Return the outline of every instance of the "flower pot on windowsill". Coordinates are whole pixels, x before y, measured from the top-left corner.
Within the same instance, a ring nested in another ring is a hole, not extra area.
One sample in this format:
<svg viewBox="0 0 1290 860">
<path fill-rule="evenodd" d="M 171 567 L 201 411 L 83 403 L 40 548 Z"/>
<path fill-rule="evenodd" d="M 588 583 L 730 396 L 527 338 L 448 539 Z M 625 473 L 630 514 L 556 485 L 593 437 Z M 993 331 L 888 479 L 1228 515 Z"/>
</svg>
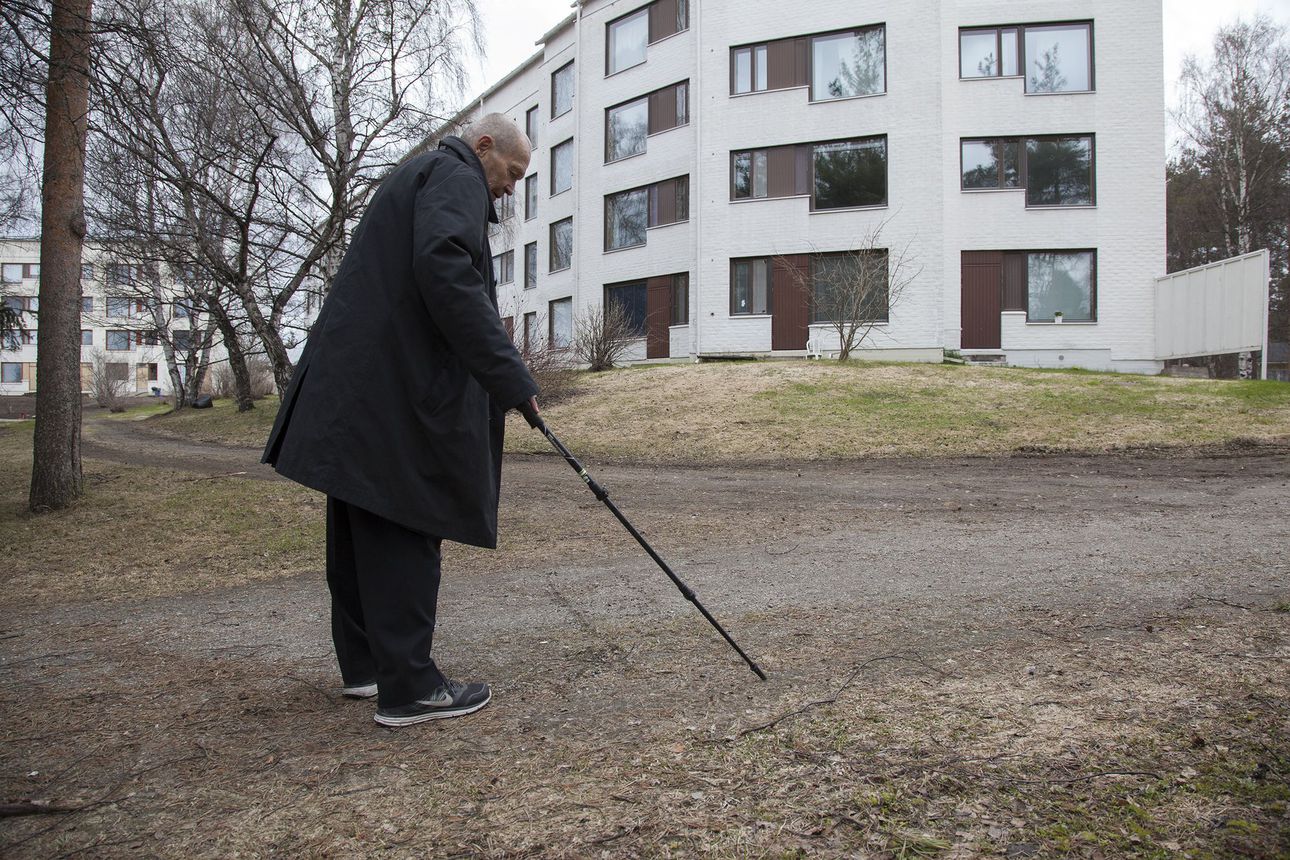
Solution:
<svg viewBox="0 0 1290 860">
<path fill-rule="evenodd" d="M 1061 324 L 1063 321 L 1063 313 L 1059 311 L 1054 313 L 1053 320 L 1054 324 Z"/>
</svg>

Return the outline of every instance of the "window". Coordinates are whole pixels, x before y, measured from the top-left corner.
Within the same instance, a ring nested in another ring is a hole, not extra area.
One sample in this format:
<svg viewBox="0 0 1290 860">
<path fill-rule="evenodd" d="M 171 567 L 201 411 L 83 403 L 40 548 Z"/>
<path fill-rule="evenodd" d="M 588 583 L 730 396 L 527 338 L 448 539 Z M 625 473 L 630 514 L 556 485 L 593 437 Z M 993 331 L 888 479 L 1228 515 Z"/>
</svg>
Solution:
<svg viewBox="0 0 1290 860">
<path fill-rule="evenodd" d="M 173 303 L 173 314 L 175 319 L 191 319 L 195 313 L 194 309 L 187 301 L 178 301 Z"/>
<path fill-rule="evenodd" d="M 1027 206 L 1092 205 L 1094 201 L 1093 186 L 1093 141 L 1091 137 L 1027 138 L 1025 164 Z"/>
<path fill-rule="evenodd" d="M 129 367 L 128 363 L 122 362 L 108 362 L 105 366 L 107 380 L 111 382 L 123 383 L 128 382 L 129 376 Z"/>
<path fill-rule="evenodd" d="M 689 324 L 689 293 L 688 289 L 689 281 L 688 273 L 674 274 L 671 295 L 671 302 L 670 325 L 676 326 Z"/>
<path fill-rule="evenodd" d="M 525 246 L 525 276 L 524 289 L 534 289 L 537 285 L 537 242 L 529 243 Z"/>
<path fill-rule="evenodd" d="M 887 192 L 886 138 L 871 138 L 864 140 L 815 145 L 814 150 L 814 194 L 812 204 L 816 210 L 885 205 Z"/>
<path fill-rule="evenodd" d="M 607 313 L 610 308 L 621 310 L 634 337 L 644 337 L 646 330 L 647 308 L 647 283 L 643 281 L 620 284 L 605 285 L 604 304 Z"/>
<path fill-rule="evenodd" d="M 605 196 L 605 250 L 609 251 L 645 245 L 647 228 L 670 224 L 688 220 L 688 175 Z"/>
<path fill-rule="evenodd" d="M 649 104 L 648 97 L 643 97 L 630 103 L 607 109 L 607 122 L 606 161 L 610 162 L 645 152 L 649 125 Z"/>
<path fill-rule="evenodd" d="M 965 30 L 960 31 L 960 78 L 989 77 L 1009 77 L 1019 75 L 1018 29 L 1014 27 Z"/>
<path fill-rule="evenodd" d="M 81 299 L 81 312 L 84 314 L 90 314 L 94 313 L 95 305 L 94 297 L 84 296 Z"/>
<path fill-rule="evenodd" d="M 568 297 L 549 302 L 548 320 L 549 324 L 548 341 L 552 349 L 566 349 L 572 344 L 572 297 Z"/>
<path fill-rule="evenodd" d="M 16 362 L 4 362 L 0 364 L 0 382 L 7 383 L 21 383 L 23 380 L 23 364 Z"/>
<path fill-rule="evenodd" d="M 1093 87 L 1093 54 L 1091 21 L 1060 24 L 1016 25 L 960 30 L 960 79 L 1022 76 L 1025 80 L 1025 92 L 1032 94 L 1091 91 Z"/>
<path fill-rule="evenodd" d="M 877 25 L 776 40 L 762 44 L 738 46 L 731 49 L 730 93 L 739 94 L 792 88 L 809 87 L 811 101 L 820 101 L 886 92 L 885 26 Z"/>
<path fill-rule="evenodd" d="M 605 251 L 644 245 L 646 241 L 646 231 L 648 224 L 649 202 L 649 188 L 641 188 L 606 196 L 606 224 Z"/>
<path fill-rule="evenodd" d="M 769 314 L 771 285 L 770 270 L 770 260 L 766 258 L 732 260 L 730 311 L 731 315 Z"/>
<path fill-rule="evenodd" d="M 526 352 L 538 347 L 537 315 L 536 312 L 529 312 L 524 314 L 523 348 Z"/>
<path fill-rule="evenodd" d="M 512 283 L 514 279 L 514 254 L 513 250 L 509 250 L 492 258 L 493 266 L 497 282 L 500 284 Z"/>
<path fill-rule="evenodd" d="M 536 149 L 538 145 L 538 129 L 539 121 L 538 112 L 539 108 L 536 105 L 526 111 L 525 122 L 525 129 L 532 148 Z"/>
<path fill-rule="evenodd" d="M 136 344 L 140 346 L 152 346 L 154 347 L 159 345 L 159 337 L 157 331 L 149 331 L 145 332 L 140 332 L 136 333 Z"/>
<path fill-rule="evenodd" d="M 0 304 L 12 311 L 20 313 L 26 311 L 34 311 L 38 309 L 38 299 L 35 297 L 21 296 L 5 296 Z"/>
<path fill-rule="evenodd" d="M 93 280 L 94 276 L 94 268 L 93 264 L 83 263 L 81 267 L 81 281 Z"/>
<path fill-rule="evenodd" d="M 552 118 L 558 117 L 572 110 L 575 89 L 574 68 L 574 61 L 567 64 L 552 74 L 551 86 L 552 90 Z"/>
<path fill-rule="evenodd" d="M 128 351 L 131 347 L 131 343 L 130 332 L 118 330 L 108 330 L 106 333 L 106 348 L 110 351 Z"/>
<path fill-rule="evenodd" d="M 526 178 L 525 185 L 525 220 L 532 220 L 537 216 L 538 192 L 537 173 Z"/>
<path fill-rule="evenodd" d="M 768 48 L 765 44 L 734 49 L 732 73 L 734 80 L 732 90 L 734 94 L 765 91 L 768 86 Z"/>
<path fill-rule="evenodd" d="M 118 297 L 110 296 L 106 298 L 106 309 L 108 317 L 122 318 L 130 316 L 133 305 L 132 300 L 127 297 Z"/>
<path fill-rule="evenodd" d="M 869 322 L 887 322 L 889 315 L 888 260 L 886 249 L 867 252 L 850 252 L 815 255 L 811 258 L 812 285 L 811 306 L 811 322 L 831 322 L 838 318 Z"/>
<path fill-rule="evenodd" d="M 788 197 L 810 195 L 812 209 L 817 210 L 885 205 L 887 201 L 887 146 L 885 136 L 823 143 L 809 143 L 732 153 L 731 199 L 735 200 Z"/>
<path fill-rule="evenodd" d="M 645 152 L 647 148 L 647 137 L 688 124 L 688 80 L 660 89 L 606 110 L 606 162 L 612 162 Z"/>
<path fill-rule="evenodd" d="M 1027 318 L 1031 321 L 1051 321 L 1057 312 L 1061 312 L 1065 321 L 1095 321 L 1095 283 L 1095 251 L 1026 252 L 1026 278 Z"/>
<path fill-rule="evenodd" d="M 23 276 L 23 265 L 19 263 L 3 263 L 0 267 L 0 278 L 5 283 L 21 283 Z"/>
<path fill-rule="evenodd" d="M 1000 189 L 1025 189 L 1027 206 L 1093 205 L 1095 201 L 1094 188 L 1094 142 L 1092 136 L 1054 136 L 1049 137 L 966 140 L 961 141 L 961 185 L 964 190 Z"/>
<path fill-rule="evenodd" d="M 197 339 L 193 331 L 181 329 L 172 332 L 171 337 L 173 349 L 178 352 L 188 352 L 195 348 L 197 344 Z"/>
<path fill-rule="evenodd" d="M 572 264 L 573 238 L 573 221 L 571 217 L 554 223 L 550 227 L 550 248 L 549 271 L 554 272 L 570 268 Z"/>
<path fill-rule="evenodd" d="M 93 334 L 92 330 L 81 330 L 81 345 L 86 346 L 93 346 Z"/>
<path fill-rule="evenodd" d="M 1029 26 L 1024 29 L 1024 43 L 1027 93 L 1048 93 L 1088 91 L 1092 90 L 1091 35 L 1091 23 L 1044 26 Z"/>
<path fill-rule="evenodd" d="M 0 332 L 0 348 L 9 351 L 15 351 L 19 349 L 22 344 L 19 331 L 13 330 L 4 330 Z"/>
<path fill-rule="evenodd" d="M 142 277 L 142 266 L 119 263 L 111 263 L 107 265 L 107 278 L 110 284 L 129 284 Z"/>
<path fill-rule="evenodd" d="M 650 9 L 646 7 L 624 17 L 611 22 L 607 26 L 607 55 L 606 74 L 612 74 L 645 62 L 650 28 Z"/>
<path fill-rule="evenodd" d="M 883 26 L 860 30 L 817 36 L 812 41 L 812 83 L 811 98 L 815 101 L 885 93 L 885 35 Z"/>
<path fill-rule="evenodd" d="M 146 368 L 147 380 L 150 381 L 157 381 L 159 374 L 159 368 L 157 363 L 149 363 L 140 366 Z"/>
<path fill-rule="evenodd" d="M 511 194 L 505 194 L 498 200 L 498 213 L 499 221 L 504 221 L 514 216 L 515 212 L 515 207 L 514 196 Z"/>
<path fill-rule="evenodd" d="M 551 191 L 552 196 L 568 190 L 572 187 L 573 169 L 573 139 L 572 138 L 553 148 L 551 152 L 551 166 L 552 170 Z"/>
</svg>

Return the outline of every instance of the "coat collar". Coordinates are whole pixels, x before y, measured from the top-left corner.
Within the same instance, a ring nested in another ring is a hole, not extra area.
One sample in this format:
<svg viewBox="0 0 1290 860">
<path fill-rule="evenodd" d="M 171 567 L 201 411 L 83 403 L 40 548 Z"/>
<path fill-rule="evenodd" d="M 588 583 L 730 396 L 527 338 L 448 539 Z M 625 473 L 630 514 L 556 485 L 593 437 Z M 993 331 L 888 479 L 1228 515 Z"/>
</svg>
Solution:
<svg viewBox="0 0 1290 860">
<path fill-rule="evenodd" d="M 478 156 L 466 142 L 457 136 L 449 136 L 440 141 L 439 148 L 448 150 L 477 172 L 483 180 L 487 190 L 487 180 L 482 163 Z M 488 221 L 495 224 L 499 222 L 494 200 L 488 190 L 489 204 Z"/>
</svg>

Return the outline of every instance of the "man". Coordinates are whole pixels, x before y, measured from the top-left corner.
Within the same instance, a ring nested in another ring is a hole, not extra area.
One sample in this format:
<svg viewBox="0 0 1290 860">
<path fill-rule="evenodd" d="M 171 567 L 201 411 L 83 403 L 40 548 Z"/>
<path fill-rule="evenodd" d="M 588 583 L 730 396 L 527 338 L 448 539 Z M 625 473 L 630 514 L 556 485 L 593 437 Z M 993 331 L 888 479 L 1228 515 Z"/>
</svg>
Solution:
<svg viewBox="0 0 1290 860">
<path fill-rule="evenodd" d="M 486 683 L 461 684 L 443 676 L 431 655 L 443 539 L 494 549 L 505 410 L 520 407 L 535 413 L 537 387 L 499 320 L 487 225 L 499 221 L 492 201 L 511 193 L 528 168 L 531 144 L 510 119 L 494 113 L 479 120 L 460 137 L 447 137 L 436 151 L 408 158 L 381 183 L 357 228 L 287 390 L 262 458 L 286 477 L 327 494 L 327 577 L 332 599 L 332 633 L 346 696 L 377 699 L 376 722 L 391 727 L 471 713 L 487 704 L 492 693 Z"/>
</svg>

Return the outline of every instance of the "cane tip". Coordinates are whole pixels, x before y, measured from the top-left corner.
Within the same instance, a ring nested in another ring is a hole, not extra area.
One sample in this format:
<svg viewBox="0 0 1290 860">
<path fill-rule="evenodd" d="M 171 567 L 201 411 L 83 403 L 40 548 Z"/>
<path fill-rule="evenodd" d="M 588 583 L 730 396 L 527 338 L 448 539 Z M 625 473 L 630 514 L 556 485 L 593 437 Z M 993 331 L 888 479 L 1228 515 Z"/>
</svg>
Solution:
<svg viewBox="0 0 1290 860">
<path fill-rule="evenodd" d="M 750 664 L 752 671 L 763 681 L 767 681 L 768 679 L 765 673 L 758 665 L 754 664 Z"/>
</svg>

